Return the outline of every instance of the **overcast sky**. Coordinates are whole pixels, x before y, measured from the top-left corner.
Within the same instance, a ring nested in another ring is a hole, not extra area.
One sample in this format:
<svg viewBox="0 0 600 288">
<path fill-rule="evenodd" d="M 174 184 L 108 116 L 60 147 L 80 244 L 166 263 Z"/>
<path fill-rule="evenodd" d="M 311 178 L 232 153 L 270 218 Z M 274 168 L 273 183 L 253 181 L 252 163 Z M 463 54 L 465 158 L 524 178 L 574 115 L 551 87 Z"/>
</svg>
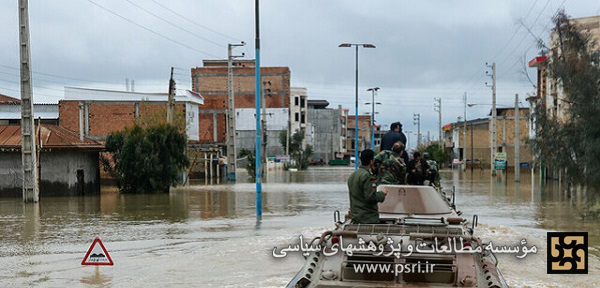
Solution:
<svg viewBox="0 0 600 288">
<path fill-rule="evenodd" d="M 309 99 L 326 99 L 334 105 L 342 105 L 354 111 L 354 49 L 336 47 L 342 42 L 373 43 L 377 49 L 360 49 L 359 54 L 360 77 L 359 86 L 361 114 L 371 109 L 362 103 L 372 100 L 367 88 L 376 86 L 381 88 L 376 101 L 380 102 L 378 120 L 382 125 L 401 120 L 405 130 L 416 131 L 412 118 L 414 113 L 421 113 L 423 134 L 437 135 L 437 115 L 433 108 L 434 97 L 442 98 L 443 124 L 454 121 L 463 114 L 462 94 L 467 91 L 469 103 L 491 104 L 491 89 L 484 85 L 492 80 L 485 75 L 485 63 L 497 62 L 498 104 L 514 106 L 514 96 L 517 92 L 523 99 L 534 90 L 524 73 L 524 63 L 538 54 L 535 37 L 547 40 L 552 17 L 561 6 L 573 17 L 594 16 L 600 14 L 600 0 L 461 1 L 375 1 L 270 0 L 261 2 L 261 52 L 262 66 L 290 66 L 292 86 L 308 87 Z M 178 88 L 190 90 L 190 69 L 201 65 L 203 59 L 226 58 L 227 44 L 243 41 L 249 44 L 237 50 L 254 58 L 254 1 L 198 0 L 30 0 L 30 22 L 34 92 L 35 102 L 57 102 L 63 95 L 64 85 L 117 89 L 125 89 L 125 78 L 135 79 L 136 91 L 153 92 L 167 92 L 169 67 L 176 66 Z M 18 69 L 18 0 L 1 0 L 0 5 L 0 93 L 19 98 Z M 482 105 L 468 108 L 468 118 L 484 117 L 491 106 Z M 535 70 L 527 68 L 530 78 L 535 82 Z"/>
</svg>

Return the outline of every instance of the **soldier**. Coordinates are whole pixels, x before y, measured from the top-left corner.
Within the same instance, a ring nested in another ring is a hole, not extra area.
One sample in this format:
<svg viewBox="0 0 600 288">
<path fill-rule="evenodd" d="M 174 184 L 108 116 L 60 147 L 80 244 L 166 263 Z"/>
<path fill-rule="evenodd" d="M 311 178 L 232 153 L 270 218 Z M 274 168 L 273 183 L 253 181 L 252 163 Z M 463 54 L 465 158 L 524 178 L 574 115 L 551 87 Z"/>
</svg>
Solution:
<svg viewBox="0 0 600 288">
<path fill-rule="evenodd" d="M 406 174 L 406 166 L 403 160 L 402 153 L 404 153 L 404 145 L 400 140 L 393 145 L 391 150 L 386 150 L 382 151 L 374 157 L 373 173 L 377 178 L 377 184 L 393 184 L 391 185 L 405 184 Z"/>
<path fill-rule="evenodd" d="M 352 173 L 348 179 L 348 183 L 350 203 L 350 216 L 354 223 L 367 224 L 375 224 L 379 223 L 378 202 L 383 202 L 387 193 L 386 191 L 382 192 L 376 191 L 376 181 L 370 171 L 370 169 L 373 163 L 374 153 L 371 149 L 366 149 L 361 152 L 360 158 L 361 162 L 361 167 Z"/>
<path fill-rule="evenodd" d="M 438 169 L 438 165 L 436 161 L 430 158 L 429 152 L 425 152 L 423 156 L 429 167 L 428 175 L 428 179 L 432 185 L 439 187 L 440 185 L 440 177 Z"/>
</svg>

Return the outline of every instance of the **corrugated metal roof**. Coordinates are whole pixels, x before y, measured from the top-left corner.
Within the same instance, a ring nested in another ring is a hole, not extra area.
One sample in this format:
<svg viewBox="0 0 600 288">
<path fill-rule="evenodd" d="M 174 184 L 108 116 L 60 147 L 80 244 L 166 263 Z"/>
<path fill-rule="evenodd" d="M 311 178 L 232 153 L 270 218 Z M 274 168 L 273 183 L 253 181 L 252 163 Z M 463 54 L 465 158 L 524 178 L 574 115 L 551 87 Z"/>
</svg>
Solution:
<svg viewBox="0 0 600 288">
<path fill-rule="evenodd" d="M 75 149 L 98 150 L 104 149 L 104 145 L 99 142 L 84 137 L 84 141 L 80 141 L 79 135 L 71 131 L 59 126 L 42 124 L 38 135 L 42 142 L 42 148 L 70 148 Z M 21 125 L 0 125 L 0 149 L 5 148 L 20 149 L 22 144 L 21 129 Z M 35 127 L 37 135 L 38 124 L 36 125 Z M 35 141 L 39 143 L 38 139 Z"/>
</svg>

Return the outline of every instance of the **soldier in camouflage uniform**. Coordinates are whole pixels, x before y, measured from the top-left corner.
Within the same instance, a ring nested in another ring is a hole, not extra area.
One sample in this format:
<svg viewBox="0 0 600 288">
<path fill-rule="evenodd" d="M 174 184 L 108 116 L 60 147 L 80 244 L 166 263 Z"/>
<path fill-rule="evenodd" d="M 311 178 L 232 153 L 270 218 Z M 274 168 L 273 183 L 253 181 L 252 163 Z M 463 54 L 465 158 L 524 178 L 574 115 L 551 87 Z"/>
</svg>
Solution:
<svg viewBox="0 0 600 288">
<path fill-rule="evenodd" d="M 402 154 L 404 150 L 404 144 L 399 141 L 392 146 L 392 150 L 386 150 L 382 151 L 374 157 L 373 173 L 377 178 L 377 184 L 393 184 L 391 185 L 406 184 L 406 166 L 402 158 Z"/>
<path fill-rule="evenodd" d="M 377 191 L 375 179 L 370 171 L 373 163 L 374 152 L 370 149 L 366 149 L 361 152 L 360 158 L 361 162 L 361 167 L 353 172 L 348 179 L 348 183 L 350 203 L 350 216 L 353 222 L 353 223 L 368 224 L 379 224 L 379 218 L 378 203 L 384 201 L 387 191 Z"/>
<path fill-rule="evenodd" d="M 428 152 L 425 152 L 423 156 L 425 160 L 429 166 L 428 177 L 427 177 L 431 184 L 435 186 L 440 187 L 440 177 L 438 169 L 438 165 L 436 161 L 432 159 L 431 158 Z"/>
</svg>

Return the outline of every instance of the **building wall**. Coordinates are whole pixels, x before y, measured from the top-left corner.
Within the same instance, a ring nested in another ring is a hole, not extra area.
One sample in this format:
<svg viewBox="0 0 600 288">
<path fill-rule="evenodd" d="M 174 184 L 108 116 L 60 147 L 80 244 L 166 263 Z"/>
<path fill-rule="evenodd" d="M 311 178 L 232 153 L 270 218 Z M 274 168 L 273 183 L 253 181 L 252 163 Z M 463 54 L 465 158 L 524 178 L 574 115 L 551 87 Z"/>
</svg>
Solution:
<svg viewBox="0 0 600 288">
<path fill-rule="evenodd" d="M 342 158 L 343 149 L 344 141 L 342 131 L 343 119 L 343 112 L 339 109 L 331 109 L 327 108 L 323 109 L 318 109 L 308 108 L 308 115 L 314 128 L 312 146 L 313 144 L 313 154 L 312 159 L 316 160 L 323 159 L 326 163 L 333 159 Z"/>
<path fill-rule="evenodd" d="M 289 108 L 290 106 L 290 125 L 292 133 L 294 133 L 307 126 L 306 123 L 315 123 L 308 118 L 311 118 L 307 112 L 308 108 L 307 99 L 307 88 L 292 87 Z"/>
<path fill-rule="evenodd" d="M 364 115 L 359 115 L 359 143 L 358 145 L 359 151 L 369 148 L 370 150 L 371 129 L 370 116 Z M 355 115 L 348 115 L 347 118 L 347 132 L 347 151 L 354 154 L 354 149 L 352 145 L 355 139 L 355 131 L 354 133 L 355 125 Z"/>
<path fill-rule="evenodd" d="M 84 176 L 83 195 L 100 194 L 100 182 L 99 159 L 98 152 L 87 152 L 72 150 L 66 151 L 54 150 L 50 152 L 45 151 L 41 153 L 40 160 L 41 171 L 40 178 L 40 197 L 53 196 L 73 196 L 80 195 L 80 189 L 77 176 L 78 170 L 82 170 Z M 0 152 L 0 196 L 5 197 L 22 197 L 22 170 L 21 152 Z"/>
<path fill-rule="evenodd" d="M 256 135 L 255 131 L 248 131 L 250 130 L 240 131 L 239 130 L 235 133 L 237 134 L 236 141 L 236 155 L 239 155 L 239 152 L 243 149 L 251 150 L 254 151 L 256 146 Z M 272 130 L 267 132 L 267 143 L 266 152 L 268 157 L 271 157 L 279 155 L 285 155 L 285 151 L 279 141 L 279 136 L 281 132 L 286 130 Z"/>
<path fill-rule="evenodd" d="M 464 130 L 463 122 L 456 123 L 452 123 L 451 130 L 445 133 L 446 139 L 446 147 L 455 152 L 454 157 L 462 160 L 461 153 L 466 153 L 466 160 L 478 160 L 489 165 L 491 157 L 490 139 L 491 124 L 487 118 L 486 121 L 480 121 L 475 123 L 467 122 L 467 128 L 466 139 L 464 137 L 463 128 Z M 514 109 L 509 109 L 499 112 L 497 122 L 497 131 L 496 135 L 498 152 L 507 152 L 507 166 L 514 167 L 515 122 L 514 119 L 504 119 L 514 116 Z M 529 131 L 529 119 L 523 118 L 519 120 L 520 148 L 520 162 L 532 162 L 532 157 L 531 148 L 528 143 Z M 529 117 L 529 109 L 520 109 L 520 115 L 523 117 Z M 466 151 L 464 151 L 465 145 L 466 140 Z M 470 149 L 473 145 L 473 150 Z"/>
<path fill-rule="evenodd" d="M 546 74 L 549 79 L 549 97 L 546 97 L 546 106 L 550 113 L 549 114 L 555 117 L 560 121 L 565 122 L 569 119 L 568 111 L 569 107 L 568 96 L 564 92 L 560 84 L 555 81 Z M 571 23 L 578 27 L 583 32 L 587 33 L 595 43 L 600 43 L 600 16 L 594 16 L 588 17 L 570 19 Z M 552 29 L 549 42 L 550 42 L 548 51 L 549 53 L 549 58 L 553 58 L 553 54 L 558 53 L 558 36 L 555 29 Z M 597 44 L 594 49 L 598 49 Z"/>
<path fill-rule="evenodd" d="M 205 105 L 200 107 L 200 143 L 224 143 L 226 139 L 226 120 L 225 113 L 228 106 L 228 85 L 226 61 L 208 64 L 203 67 L 192 68 L 192 84 L 194 92 L 200 92 L 204 97 Z M 261 67 L 261 81 L 272 83 L 268 87 L 270 93 L 265 98 L 266 108 L 289 108 L 290 98 L 290 70 L 286 67 Z M 234 68 L 233 79 L 235 108 L 255 108 L 255 69 L 252 62 Z M 216 126 L 218 139 L 206 135 L 212 135 Z"/>
<path fill-rule="evenodd" d="M 143 102 L 92 101 L 62 100 L 59 103 L 59 125 L 65 128 L 78 133 L 80 128 L 79 109 L 79 103 L 84 104 L 84 129 L 86 136 L 97 139 L 106 137 L 109 134 L 133 126 L 137 117 L 142 121 L 153 121 L 150 119 L 157 119 L 163 122 L 166 117 L 166 102 Z M 176 115 L 182 116 L 187 115 L 186 107 L 186 103 L 176 103 Z M 191 136 L 190 139 L 198 137 Z M 188 111 L 192 113 L 195 111 Z"/>
</svg>

